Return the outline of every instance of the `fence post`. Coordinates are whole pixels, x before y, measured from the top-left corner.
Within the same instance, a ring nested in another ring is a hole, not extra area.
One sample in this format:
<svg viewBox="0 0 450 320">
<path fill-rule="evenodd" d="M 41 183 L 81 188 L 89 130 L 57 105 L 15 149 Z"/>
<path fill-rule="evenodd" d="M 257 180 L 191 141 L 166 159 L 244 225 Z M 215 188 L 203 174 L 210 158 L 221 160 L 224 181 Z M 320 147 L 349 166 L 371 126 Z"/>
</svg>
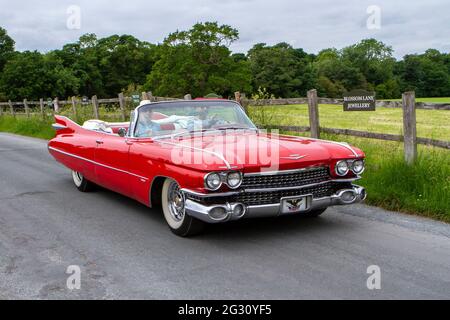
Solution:
<svg viewBox="0 0 450 320">
<path fill-rule="evenodd" d="M 192 100 L 192 98 L 191 94 L 187 94 L 184 96 L 184 100 Z"/>
<path fill-rule="evenodd" d="M 97 97 L 95 94 L 91 99 L 93 108 L 94 118 L 95 119 L 99 119 L 99 107 Z"/>
<path fill-rule="evenodd" d="M 246 114 L 248 115 L 248 104 L 247 99 L 244 103 L 245 94 L 242 93 L 242 94 L 238 91 L 234 93 L 235 97 L 235 101 L 240 104 L 243 108 Z"/>
<path fill-rule="evenodd" d="M 77 120 L 77 112 L 76 103 L 76 99 L 73 95 L 71 98 L 72 109 L 73 115 L 75 120 Z"/>
<path fill-rule="evenodd" d="M 0 105 L 0 116 L 4 115 L 3 114 L 3 105 Z"/>
<path fill-rule="evenodd" d="M 414 163 L 417 157 L 417 147 L 416 124 L 415 97 L 415 92 L 413 91 L 402 93 L 403 119 L 404 148 L 404 150 L 406 163 L 410 164 Z"/>
<path fill-rule="evenodd" d="M 27 101 L 27 99 L 24 99 L 23 102 L 25 110 L 26 117 L 29 118 L 30 116 L 29 109 Z"/>
<path fill-rule="evenodd" d="M 319 115 L 318 104 L 317 91 L 316 89 L 312 89 L 307 92 L 308 101 L 309 117 L 310 127 L 311 137 L 316 139 L 320 138 L 319 123 Z"/>
<path fill-rule="evenodd" d="M 54 106 L 53 110 L 54 108 L 54 114 L 58 114 L 59 112 L 59 98 L 57 97 L 56 96 L 53 102 Z"/>
<path fill-rule="evenodd" d="M 39 100 L 40 106 L 40 113 L 43 120 L 45 119 L 44 109 L 44 105 L 43 98 L 40 98 L 40 102 Z"/>
<path fill-rule="evenodd" d="M 154 100 L 155 100 L 153 95 L 151 91 L 149 91 L 148 93 L 147 91 L 147 96 L 149 101 L 154 102 Z"/>
<path fill-rule="evenodd" d="M 119 104 L 121 112 L 121 116 L 123 122 L 124 121 L 126 120 L 126 110 L 125 106 L 126 106 L 124 95 L 122 92 L 118 94 Z"/>
<path fill-rule="evenodd" d="M 14 118 L 15 117 L 15 113 L 13 104 L 12 103 L 10 99 L 8 102 L 10 109 L 11 114 Z"/>
<path fill-rule="evenodd" d="M 142 92 L 141 96 L 142 98 L 142 100 L 150 100 L 148 96 L 147 92 Z"/>
</svg>

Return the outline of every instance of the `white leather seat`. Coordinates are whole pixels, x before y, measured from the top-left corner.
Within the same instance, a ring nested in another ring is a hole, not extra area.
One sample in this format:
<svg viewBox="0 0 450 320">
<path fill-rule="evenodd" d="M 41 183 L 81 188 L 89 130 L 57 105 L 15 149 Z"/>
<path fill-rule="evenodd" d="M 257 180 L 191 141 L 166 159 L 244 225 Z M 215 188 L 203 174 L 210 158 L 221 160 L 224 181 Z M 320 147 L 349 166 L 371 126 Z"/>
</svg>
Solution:
<svg viewBox="0 0 450 320">
<path fill-rule="evenodd" d="M 113 133 L 113 130 L 109 127 L 108 126 L 106 122 L 101 120 L 94 119 L 92 120 L 88 120 L 83 123 L 82 127 L 85 129 L 98 131 L 102 131 L 108 133 Z"/>
</svg>

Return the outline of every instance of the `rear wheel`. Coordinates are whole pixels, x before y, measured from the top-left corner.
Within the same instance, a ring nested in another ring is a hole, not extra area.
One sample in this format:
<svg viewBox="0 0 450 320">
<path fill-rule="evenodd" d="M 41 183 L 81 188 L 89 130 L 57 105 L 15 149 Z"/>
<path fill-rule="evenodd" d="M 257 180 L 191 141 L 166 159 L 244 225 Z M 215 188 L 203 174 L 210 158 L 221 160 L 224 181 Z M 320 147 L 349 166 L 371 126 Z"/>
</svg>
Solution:
<svg viewBox="0 0 450 320">
<path fill-rule="evenodd" d="M 73 181 L 78 190 L 82 192 L 87 192 L 93 190 L 93 189 L 95 185 L 84 177 L 82 174 L 76 171 L 72 171 L 72 175 Z"/>
<path fill-rule="evenodd" d="M 199 233 L 203 230 L 205 223 L 186 214 L 185 213 L 185 199 L 184 195 L 180 190 L 179 185 L 174 180 L 166 179 L 163 185 L 161 203 L 165 219 L 171 231 L 178 236 L 186 237 L 194 235 Z"/>
</svg>

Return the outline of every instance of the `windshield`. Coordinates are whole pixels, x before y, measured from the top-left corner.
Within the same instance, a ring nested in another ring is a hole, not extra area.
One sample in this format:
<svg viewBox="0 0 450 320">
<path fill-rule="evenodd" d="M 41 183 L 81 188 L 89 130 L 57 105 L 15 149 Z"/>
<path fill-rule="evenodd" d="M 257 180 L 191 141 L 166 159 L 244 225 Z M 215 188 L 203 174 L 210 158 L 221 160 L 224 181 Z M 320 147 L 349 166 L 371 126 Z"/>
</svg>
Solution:
<svg viewBox="0 0 450 320">
<path fill-rule="evenodd" d="M 134 134 L 137 137 L 149 137 L 168 136 L 186 133 L 199 132 L 213 130 L 242 129 L 257 129 L 239 105 L 230 101 L 194 101 L 186 101 L 150 104 L 143 106 L 138 109 L 138 117 Z"/>
</svg>

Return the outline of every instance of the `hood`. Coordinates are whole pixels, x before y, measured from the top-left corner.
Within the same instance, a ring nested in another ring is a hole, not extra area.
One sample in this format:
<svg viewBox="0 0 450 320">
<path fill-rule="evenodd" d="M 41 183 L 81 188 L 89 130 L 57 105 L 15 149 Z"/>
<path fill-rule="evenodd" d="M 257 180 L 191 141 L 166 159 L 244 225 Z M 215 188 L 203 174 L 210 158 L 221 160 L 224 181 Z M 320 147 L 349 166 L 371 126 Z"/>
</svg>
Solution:
<svg viewBox="0 0 450 320">
<path fill-rule="evenodd" d="M 333 161 L 340 159 L 364 158 L 364 153 L 360 150 L 343 143 L 307 138 L 251 132 L 237 130 L 233 132 L 227 132 L 220 135 L 207 135 L 181 138 L 174 140 L 163 140 L 157 141 L 171 149 L 172 161 L 180 165 L 184 165 L 193 169 L 209 171 L 232 169 L 241 170 L 245 172 L 257 172 L 262 170 L 273 171 L 294 169 L 320 165 L 328 165 Z"/>
</svg>

